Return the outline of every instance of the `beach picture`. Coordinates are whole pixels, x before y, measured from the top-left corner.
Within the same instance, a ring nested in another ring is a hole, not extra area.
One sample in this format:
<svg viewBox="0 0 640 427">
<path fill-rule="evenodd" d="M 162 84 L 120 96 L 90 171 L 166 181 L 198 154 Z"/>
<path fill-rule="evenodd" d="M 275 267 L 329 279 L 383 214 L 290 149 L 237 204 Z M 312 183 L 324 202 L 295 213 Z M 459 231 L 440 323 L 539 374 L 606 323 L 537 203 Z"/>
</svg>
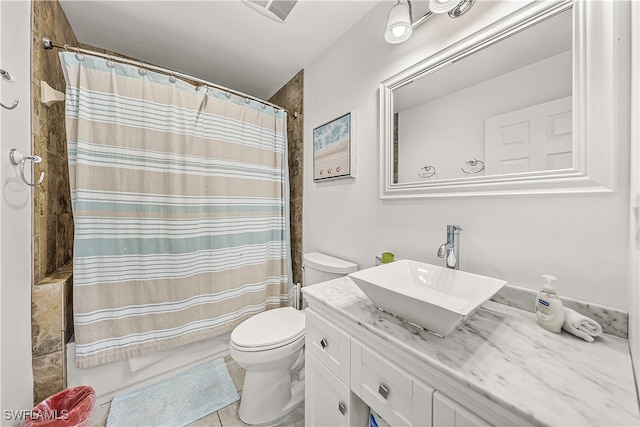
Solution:
<svg viewBox="0 0 640 427">
<path fill-rule="evenodd" d="M 313 134 L 314 156 L 314 181 L 319 181 L 332 178 L 351 176 L 351 156 L 352 114 L 350 112 L 314 129 Z"/>
</svg>

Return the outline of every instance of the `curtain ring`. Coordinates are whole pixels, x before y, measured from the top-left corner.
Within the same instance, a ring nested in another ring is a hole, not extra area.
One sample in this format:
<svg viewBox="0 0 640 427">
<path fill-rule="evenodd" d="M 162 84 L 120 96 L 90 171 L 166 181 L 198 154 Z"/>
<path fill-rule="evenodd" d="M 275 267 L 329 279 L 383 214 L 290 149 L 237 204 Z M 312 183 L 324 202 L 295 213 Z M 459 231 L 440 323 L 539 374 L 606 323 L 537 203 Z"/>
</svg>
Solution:
<svg viewBox="0 0 640 427">
<path fill-rule="evenodd" d="M 75 56 L 78 61 L 82 61 L 84 60 L 84 56 L 80 51 L 79 47 L 76 47 L 77 54 L 76 52 Z"/>
<path fill-rule="evenodd" d="M 177 80 L 176 78 L 172 73 L 169 78 L 169 80 L 171 83 L 175 83 Z"/>
<path fill-rule="evenodd" d="M 69 51 L 69 46 L 68 44 L 64 44 L 64 46 L 63 46 L 65 50 L 65 51 Z"/>
<path fill-rule="evenodd" d="M 261 104 L 261 108 L 264 110 L 265 109 L 267 105 L 265 104 Z"/>
<path fill-rule="evenodd" d="M 115 63 L 112 59 L 111 55 L 108 55 L 108 59 L 106 63 L 109 68 L 113 68 L 115 67 Z"/>
<path fill-rule="evenodd" d="M 141 76 L 145 76 L 147 73 L 146 69 L 144 67 L 144 63 L 140 62 L 139 68 L 138 70 L 138 74 Z"/>
<path fill-rule="evenodd" d="M 245 98 L 245 103 L 248 104 L 251 102 L 250 98 L 248 97 Z"/>
</svg>

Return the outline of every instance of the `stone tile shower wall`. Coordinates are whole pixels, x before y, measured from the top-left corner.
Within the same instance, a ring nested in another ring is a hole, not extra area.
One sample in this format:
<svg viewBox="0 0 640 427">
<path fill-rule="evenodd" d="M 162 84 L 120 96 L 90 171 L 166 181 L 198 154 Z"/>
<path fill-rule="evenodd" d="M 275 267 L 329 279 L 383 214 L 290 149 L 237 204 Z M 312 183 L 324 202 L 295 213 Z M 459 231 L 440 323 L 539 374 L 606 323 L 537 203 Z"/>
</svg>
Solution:
<svg viewBox="0 0 640 427">
<path fill-rule="evenodd" d="M 43 183 L 33 189 L 33 234 L 32 239 L 33 257 L 32 318 L 32 361 L 34 377 L 34 404 L 66 387 L 65 348 L 73 330 L 72 313 L 72 268 L 73 232 L 74 228 L 72 215 L 66 146 L 64 103 L 56 103 L 47 108 L 40 101 L 40 82 L 45 81 L 54 89 L 64 92 L 65 83 L 56 50 L 44 50 L 40 39 L 45 36 L 59 42 L 77 45 L 77 40 L 58 2 L 54 1 L 32 1 L 32 139 L 33 153 L 43 158 L 42 164 L 36 166 L 33 176 L 39 176 L 41 170 L 46 173 Z"/>
<path fill-rule="evenodd" d="M 303 184 L 303 136 L 304 132 L 303 95 L 304 70 L 301 70 L 274 95 L 268 101 L 287 109 L 289 113 L 287 121 L 288 155 L 290 186 L 290 211 L 291 233 L 291 245 L 294 283 L 302 283 L 302 206 Z M 298 112 L 298 117 L 294 118 L 294 112 Z"/>
<path fill-rule="evenodd" d="M 42 157 L 43 161 L 38 166 L 33 176 L 38 176 L 41 170 L 47 174 L 41 185 L 34 188 L 34 270 L 34 283 L 37 283 L 72 260 L 73 230 L 67 156 L 66 151 L 64 103 L 59 102 L 47 107 L 40 102 L 40 82 L 45 81 L 56 90 L 64 92 L 65 84 L 56 50 L 44 51 L 40 39 L 44 34 L 55 40 L 65 40 L 66 43 L 78 43 L 58 3 L 47 1 L 32 2 L 33 8 L 32 21 L 32 100 L 33 104 L 32 127 L 34 153 Z"/>
</svg>

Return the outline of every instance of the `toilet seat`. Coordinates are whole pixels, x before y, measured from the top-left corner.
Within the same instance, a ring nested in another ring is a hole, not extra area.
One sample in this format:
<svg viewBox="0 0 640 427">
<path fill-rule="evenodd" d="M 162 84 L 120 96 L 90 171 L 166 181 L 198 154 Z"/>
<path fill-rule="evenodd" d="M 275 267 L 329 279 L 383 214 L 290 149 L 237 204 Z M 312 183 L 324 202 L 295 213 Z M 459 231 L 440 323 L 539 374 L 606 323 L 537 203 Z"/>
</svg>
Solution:
<svg viewBox="0 0 640 427">
<path fill-rule="evenodd" d="M 303 338 L 305 327 L 305 317 L 301 312 L 291 307 L 284 307 L 263 312 L 253 316 L 243 322 L 234 329 L 231 335 L 231 345 L 240 351 L 253 352 L 264 351 L 279 348 L 285 346 Z"/>
</svg>

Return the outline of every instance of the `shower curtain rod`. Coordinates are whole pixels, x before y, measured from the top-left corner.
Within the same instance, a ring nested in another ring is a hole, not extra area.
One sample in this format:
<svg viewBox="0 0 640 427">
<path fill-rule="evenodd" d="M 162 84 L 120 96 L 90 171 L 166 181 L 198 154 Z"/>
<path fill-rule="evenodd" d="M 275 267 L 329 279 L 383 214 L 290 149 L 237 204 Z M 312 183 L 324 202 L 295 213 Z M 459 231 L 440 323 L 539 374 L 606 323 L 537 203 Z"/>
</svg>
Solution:
<svg viewBox="0 0 640 427">
<path fill-rule="evenodd" d="M 245 93 L 234 90 L 190 75 L 139 61 L 133 60 L 126 58 L 107 54 L 77 47 L 71 47 L 67 44 L 63 44 L 56 43 L 45 37 L 41 39 L 44 49 L 49 50 L 55 48 L 64 49 L 68 51 L 74 51 L 80 53 L 84 53 L 101 57 L 107 59 L 138 66 L 173 76 L 188 79 L 192 81 L 204 84 L 206 86 L 210 86 L 229 93 L 232 93 L 238 96 L 251 99 L 264 105 L 270 106 L 276 109 L 282 110 L 288 114 L 291 114 L 285 108 Z M 292 115 L 294 118 L 298 118 L 299 112 L 293 112 Z"/>
</svg>

